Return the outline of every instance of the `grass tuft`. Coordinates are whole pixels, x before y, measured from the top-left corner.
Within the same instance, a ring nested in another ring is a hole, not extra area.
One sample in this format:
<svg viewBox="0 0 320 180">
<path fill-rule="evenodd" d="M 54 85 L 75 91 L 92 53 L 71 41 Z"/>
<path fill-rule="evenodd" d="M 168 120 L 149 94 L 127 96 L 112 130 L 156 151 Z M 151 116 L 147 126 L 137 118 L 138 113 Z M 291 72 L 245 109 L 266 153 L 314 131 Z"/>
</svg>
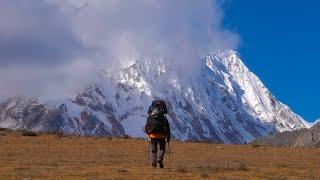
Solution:
<svg viewBox="0 0 320 180">
<path fill-rule="evenodd" d="M 213 167 L 209 165 L 206 165 L 202 167 L 199 167 L 200 174 L 201 178 L 202 178 L 206 179 L 209 178 L 209 172 L 213 171 Z"/>
<path fill-rule="evenodd" d="M 22 136 L 27 136 L 34 137 L 39 135 L 35 132 L 29 131 L 23 131 L 22 134 Z"/>
<path fill-rule="evenodd" d="M 181 173 L 188 173 L 188 168 L 184 165 L 178 165 L 176 169 L 176 172 Z"/>
<path fill-rule="evenodd" d="M 279 163 L 275 165 L 276 167 L 283 168 L 287 168 L 289 166 L 287 164 L 283 163 Z"/>
<path fill-rule="evenodd" d="M 59 139 L 63 137 L 67 137 L 66 136 L 64 133 L 60 132 L 59 132 L 55 134 L 58 139 L 59 137 Z"/>
<path fill-rule="evenodd" d="M 201 177 L 206 179 L 210 177 L 209 176 L 208 172 L 203 171 L 203 172 L 200 173 L 200 175 Z"/>
<path fill-rule="evenodd" d="M 121 173 L 128 173 L 128 170 L 127 169 L 119 168 L 121 169 L 117 169 L 116 172 Z"/>
<path fill-rule="evenodd" d="M 248 164 L 244 162 L 240 162 L 236 168 L 237 170 L 244 171 L 249 171 L 249 169 L 247 165 Z"/>
<path fill-rule="evenodd" d="M 252 144 L 251 147 L 257 148 L 262 146 L 259 144 Z"/>
<path fill-rule="evenodd" d="M 125 139 L 132 139 L 132 137 L 126 134 L 122 137 Z"/>
</svg>

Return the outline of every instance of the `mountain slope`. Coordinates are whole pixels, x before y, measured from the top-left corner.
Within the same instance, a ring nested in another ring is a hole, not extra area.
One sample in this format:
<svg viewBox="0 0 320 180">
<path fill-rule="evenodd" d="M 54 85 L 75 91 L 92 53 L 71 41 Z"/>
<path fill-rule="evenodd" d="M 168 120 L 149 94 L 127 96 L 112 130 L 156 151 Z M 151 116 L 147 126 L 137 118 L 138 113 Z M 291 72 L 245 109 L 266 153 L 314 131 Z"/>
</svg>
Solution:
<svg viewBox="0 0 320 180">
<path fill-rule="evenodd" d="M 294 131 L 288 131 L 276 134 L 261 138 L 259 138 L 253 141 L 252 144 L 264 145 L 281 146 L 302 147 L 320 147 L 320 123 L 318 123 L 309 129 L 302 129 Z"/>
<path fill-rule="evenodd" d="M 263 84 L 242 62 L 235 51 L 221 51 L 203 57 L 201 69 L 199 74 L 189 78 L 183 78 L 169 60 L 163 59 L 143 59 L 133 62 L 131 66 L 124 68 L 118 73 L 111 73 L 104 70 L 97 82 L 75 97 L 47 102 L 40 102 L 15 98 L 8 99 L 0 105 L 0 126 L 15 129 L 26 129 L 40 131 L 55 131 L 85 135 L 119 135 L 128 134 L 132 136 L 145 136 L 141 128 L 144 124 L 146 119 L 146 112 L 153 99 L 164 98 L 169 108 L 168 120 L 171 126 L 173 137 L 183 140 L 190 140 L 213 141 L 223 143 L 247 143 L 258 137 L 264 136 L 271 133 L 295 130 L 305 127 L 302 119 L 274 97 Z"/>
</svg>

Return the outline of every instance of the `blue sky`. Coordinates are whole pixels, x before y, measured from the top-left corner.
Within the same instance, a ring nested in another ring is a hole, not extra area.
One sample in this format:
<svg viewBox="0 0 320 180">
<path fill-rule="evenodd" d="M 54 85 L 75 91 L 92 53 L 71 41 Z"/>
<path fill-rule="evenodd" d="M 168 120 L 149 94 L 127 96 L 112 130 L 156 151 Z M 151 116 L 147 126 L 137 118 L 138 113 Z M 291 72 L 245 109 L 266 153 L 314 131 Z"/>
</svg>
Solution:
<svg viewBox="0 0 320 180">
<path fill-rule="evenodd" d="M 290 106 L 294 111 L 309 121 L 313 121 L 320 118 L 320 95 L 319 91 L 320 85 L 320 35 L 320 1 L 312 0 L 298 1 L 278 0 L 246 1 L 232 0 L 223 5 L 224 13 L 224 26 L 234 31 L 240 35 L 241 41 L 239 51 L 244 61 L 251 70 L 260 77 L 265 84 L 279 100 Z"/>
</svg>

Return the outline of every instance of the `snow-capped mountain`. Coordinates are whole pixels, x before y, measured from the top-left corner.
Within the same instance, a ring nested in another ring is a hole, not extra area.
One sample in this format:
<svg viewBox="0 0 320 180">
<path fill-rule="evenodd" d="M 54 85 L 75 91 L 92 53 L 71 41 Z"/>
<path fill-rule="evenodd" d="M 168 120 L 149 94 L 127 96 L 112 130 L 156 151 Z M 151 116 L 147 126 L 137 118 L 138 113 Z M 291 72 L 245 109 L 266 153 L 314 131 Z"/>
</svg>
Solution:
<svg viewBox="0 0 320 180">
<path fill-rule="evenodd" d="M 263 84 L 243 63 L 236 52 L 231 50 L 216 52 L 203 57 L 201 72 L 188 79 L 182 78 L 175 67 L 171 65 L 170 61 L 163 59 L 143 59 L 135 61 L 129 66 L 124 68 L 118 73 L 103 71 L 97 82 L 78 95 L 65 99 L 46 102 L 39 102 L 35 100 L 16 98 L 10 98 L 0 104 L 0 127 L 15 129 L 26 129 L 34 131 L 44 131 L 70 133 L 84 135 L 113 135 L 118 136 L 126 134 L 136 137 L 145 136 L 141 128 L 145 123 L 147 110 L 153 99 L 161 99 L 165 100 L 169 109 L 168 119 L 171 126 L 173 138 L 184 140 L 216 141 L 222 143 L 235 143 L 240 144 L 249 142 L 258 137 L 264 136 L 271 133 L 295 130 L 306 127 L 301 117 L 291 111 L 289 107 L 278 101 Z"/>
</svg>

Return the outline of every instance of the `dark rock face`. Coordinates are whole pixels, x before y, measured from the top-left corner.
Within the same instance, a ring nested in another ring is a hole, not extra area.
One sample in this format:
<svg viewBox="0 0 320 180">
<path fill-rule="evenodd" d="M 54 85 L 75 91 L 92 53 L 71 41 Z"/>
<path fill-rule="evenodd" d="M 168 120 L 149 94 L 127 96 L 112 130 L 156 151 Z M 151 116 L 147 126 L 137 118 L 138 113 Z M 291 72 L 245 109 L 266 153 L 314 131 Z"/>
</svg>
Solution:
<svg viewBox="0 0 320 180">
<path fill-rule="evenodd" d="M 123 128 L 110 111 L 106 104 L 99 109 L 108 115 L 107 119 L 110 123 L 110 128 L 101 120 L 91 112 L 87 110 L 83 110 L 80 115 L 80 117 L 71 117 L 69 114 L 68 108 L 66 104 L 62 104 L 56 108 L 47 106 L 40 104 L 35 100 L 31 100 L 19 98 L 10 98 L 0 104 L 0 115 L 1 113 L 0 121 L 3 125 L 15 130 L 29 130 L 39 132 L 66 133 L 65 134 L 91 135 L 96 136 L 103 136 L 107 135 L 122 136 L 125 134 Z M 93 109 L 97 110 L 94 105 L 92 105 Z M 6 121 L 10 124 L 11 125 L 6 125 Z M 75 98 L 79 100 L 79 97 Z"/>
<path fill-rule="evenodd" d="M 264 145 L 278 146 L 289 147 L 320 147 L 320 122 L 315 125 L 309 129 L 303 129 L 290 132 L 288 131 L 281 133 L 279 133 L 265 137 L 261 138 L 258 138 L 252 142 L 251 143 L 251 144 Z"/>
</svg>

